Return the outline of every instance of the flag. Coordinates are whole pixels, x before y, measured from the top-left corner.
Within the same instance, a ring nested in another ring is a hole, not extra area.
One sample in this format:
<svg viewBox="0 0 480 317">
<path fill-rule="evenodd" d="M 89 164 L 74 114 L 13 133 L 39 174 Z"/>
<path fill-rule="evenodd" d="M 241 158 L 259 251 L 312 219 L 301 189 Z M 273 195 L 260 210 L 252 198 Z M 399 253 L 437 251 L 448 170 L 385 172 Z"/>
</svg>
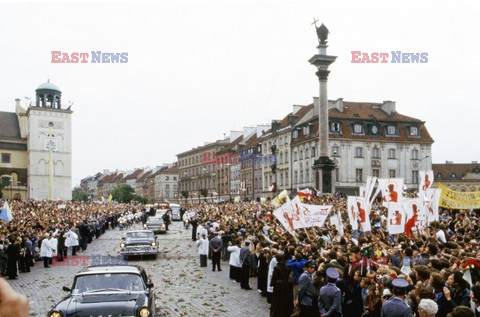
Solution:
<svg viewBox="0 0 480 317">
<path fill-rule="evenodd" d="M 11 211 L 7 202 L 4 202 L 3 208 L 1 209 L 0 214 L 0 219 L 4 220 L 5 222 L 9 222 L 13 219 L 13 215 L 12 215 Z"/>
<path fill-rule="evenodd" d="M 271 201 L 271 204 L 278 208 L 278 207 L 282 206 L 282 200 L 288 198 L 288 194 L 287 190 L 283 190 L 280 194 Z"/>
<path fill-rule="evenodd" d="M 111 193 L 108 197 L 108 202 L 111 202 L 113 199 L 113 197 Z"/>
<path fill-rule="evenodd" d="M 302 202 L 303 202 L 305 198 L 310 201 L 313 196 L 313 194 L 310 189 L 306 188 L 307 189 L 300 190 L 298 187 L 297 190 L 297 194 Z"/>
</svg>

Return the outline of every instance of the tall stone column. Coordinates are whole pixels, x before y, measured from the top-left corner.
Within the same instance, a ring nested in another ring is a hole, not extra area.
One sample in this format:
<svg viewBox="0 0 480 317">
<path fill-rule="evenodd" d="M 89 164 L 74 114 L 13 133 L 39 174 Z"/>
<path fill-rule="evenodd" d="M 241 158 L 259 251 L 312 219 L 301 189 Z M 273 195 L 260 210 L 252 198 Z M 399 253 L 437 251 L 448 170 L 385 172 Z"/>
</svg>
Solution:
<svg viewBox="0 0 480 317">
<path fill-rule="evenodd" d="M 323 23 L 321 26 L 316 28 L 319 41 L 318 50 L 318 54 L 315 55 L 308 61 L 317 68 L 316 74 L 319 80 L 319 102 L 316 106 L 315 112 L 319 117 L 319 147 L 320 145 L 319 158 L 314 163 L 313 168 L 316 174 L 316 188 L 323 193 L 332 193 L 335 191 L 334 186 L 334 179 L 332 176 L 332 172 L 335 168 L 335 163 L 330 159 L 328 150 L 329 136 L 328 104 L 327 87 L 328 76 L 330 72 L 327 67 L 336 60 L 336 56 L 328 56 L 326 50 L 328 46 L 327 44 L 328 30 Z"/>
</svg>

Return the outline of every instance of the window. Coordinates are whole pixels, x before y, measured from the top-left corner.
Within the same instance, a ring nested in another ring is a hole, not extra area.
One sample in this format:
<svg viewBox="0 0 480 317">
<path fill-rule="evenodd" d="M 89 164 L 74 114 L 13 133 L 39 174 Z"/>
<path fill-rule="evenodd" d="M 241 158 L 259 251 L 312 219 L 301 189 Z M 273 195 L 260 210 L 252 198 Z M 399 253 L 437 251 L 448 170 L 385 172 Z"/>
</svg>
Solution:
<svg viewBox="0 0 480 317">
<path fill-rule="evenodd" d="M 1 156 L 1 162 L 4 163 L 10 163 L 11 155 L 8 153 L 2 153 Z"/>
<path fill-rule="evenodd" d="M 356 182 L 358 183 L 363 182 L 363 169 L 356 169 Z"/>
<path fill-rule="evenodd" d="M 282 164 L 283 162 L 283 154 L 284 153 L 280 152 L 279 159 L 279 163 Z"/>
<path fill-rule="evenodd" d="M 375 177 L 379 178 L 380 176 L 380 170 L 378 169 L 372 169 L 372 176 Z"/>
<path fill-rule="evenodd" d="M 288 175 L 286 171 L 285 174 L 285 186 L 288 186 Z"/>
<path fill-rule="evenodd" d="M 387 135 L 396 135 L 396 127 L 394 126 L 387 126 Z"/>
<path fill-rule="evenodd" d="M 298 173 L 296 170 L 294 173 L 294 184 L 297 184 L 298 182 Z"/>
<path fill-rule="evenodd" d="M 306 182 L 310 182 L 310 175 L 309 170 L 310 170 L 307 166 L 306 171 L 306 176 L 305 180 Z"/>
<path fill-rule="evenodd" d="M 363 148 L 359 147 L 356 147 L 355 150 L 355 157 L 363 157 Z"/>
<path fill-rule="evenodd" d="M 418 128 L 416 127 L 410 127 L 410 136 L 418 136 Z"/>
<path fill-rule="evenodd" d="M 295 139 L 296 138 L 298 138 L 298 130 L 294 130 L 293 133 L 292 137 Z"/>
<path fill-rule="evenodd" d="M 363 128 L 361 124 L 354 124 L 353 127 L 353 132 L 356 134 L 362 134 L 363 132 Z"/>
<path fill-rule="evenodd" d="M 173 179 L 175 182 L 177 179 L 177 177 L 174 176 Z"/>
<path fill-rule="evenodd" d="M 294 161 L 297 161 L 297 153 L 295 150 L 293 156 Z"/>
<path fill-rule="evenodd" d="M 310 130 L 309 126 L 307 126 L 303 128 L 303 133 L 305 136 L 309 135 Z"/>
<path fill-rule="evenodd" d="M 413 149 L 412 152 L 412 159 L 416 159 L 414 160 L 418 159 L 418 157 L 419 151 L 417 149 Z"/>
<path fill-rule="evenodd" d="M 389 153 L 388 151 L 389 155 L 388 158 L 391 159 L 395 159 L 396 157 L 396 150 L 394 149 L 389 149 Z"/>
<path fill-rule="evenodd" d="M 454 173 L 452 173 L 451 176 L 452 178 L 456 178 L 456 174 Z"/>
<path fill-rule="evenodd" d="M 167 182 L 169 180 L 169 176 L 166 176 L 165 179 Z"/>
<path fill-rule="evenodd" d="M 4 186 L 9 186 L 10 184 L 11 178 L 7 176 L 5 176 L 1 178 L 1 184 Z"/>
<path fill-rule="evenodd" d="M 418 184 L 419 182 L 419 172 L 417 171 L 412 171 L 412 183 L 414 184 Z"/>
<path fill-rule="evenodd" d="M 303 183 L 303 170 L 300 170 L 300 183 Z"/>
<path fill-rule="evenodd" d="M 374 124 L 371 128 L 372 135 L 373 134 L 377 134 L 378 132 L 378 127 L 375 125 Z"/>
<path fill-rule="evenodd" d="M 395 178 L 396 176 L 396 170 L 389 170 L 389 177 L 391 178 Z"/>
<path fill-rule="evenodd" d="M 303 158 L 303 150 L 300 150 L 299 155 L 299 159 L 302 160 Z"/>
<path fill-rule="evenodd" d="M 375 147 L 372 150 L 372 158 L 380 158 L 380 153 L 379 148 Z"/>
<path fill-rule="evenodd" d="M 283 177 L 283 173 L 281 173 L 280 178 L 280 186 L 283 186 L 283 181 L 284 183 Z"/>
<path fill-rule="evenodd" d="M 165 187 L 165 189 L 169 189 L 169 184 L 166 184 Z"/>
<path fill-rule="evenodd" d="M 332 132 L 339 133 L 340 131 L 340 123 L 336 122 L 331 122 L 330 125 L 330 131 Z"/>
<path fill-rule="evenodd" d="M 339 147 L 337 146 L 333 146 L 332 149 L 332 156 L 340 156 L 339 153 Z"/>
<path fill-rule="evenodd" d="M 306 148 L 305 151 L 305 159 L 309 158 L 308 157 L 308 153 L 309 154 L 308 148 Z"/>
<path fill-rule="evenodd" d="M 315 149 L 313 146 L 311 152 L 312 150 L 311 154 L 312 152 L 312 157 L 315 158 Z"/>
<path fill-rule="evenodd" d="M 285 151 L 284 159 L 284 163 L 288 163 L 288 151 Z"/>
</svg>

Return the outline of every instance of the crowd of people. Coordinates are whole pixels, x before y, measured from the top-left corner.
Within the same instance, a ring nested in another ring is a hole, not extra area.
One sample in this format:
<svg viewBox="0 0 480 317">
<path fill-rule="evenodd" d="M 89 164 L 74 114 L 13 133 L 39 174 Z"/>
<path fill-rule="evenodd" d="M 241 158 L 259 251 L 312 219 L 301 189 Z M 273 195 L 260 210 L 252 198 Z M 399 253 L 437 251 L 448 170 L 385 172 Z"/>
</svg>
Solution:
<svg viewBox="0 0 480 317">
<path fill-rule="evenodd" d="M 26 201 L 12 201 L 8 202 L 13 213 L 13 221 L 7 222 L 0 221 L 0 274 L 11 279 L 16 279 L 19 273 L 27 273 L 36 262 L 43 262 L 44 268 L 49 268 L 53 261 L 61 262 L 70 255 L 74 256 L 79 252 L 85 252 L 92 241 L 99 238 L 107 230 L 126 225 L 144 209 L 142 205 L 118 204 L 99 204 L 92 202 L 86 202 L 40 201 L 28 200 Z"/>
<path fill-rule="evenodd" d="M 373 204 L 370 216 L 373 231 L 365 232 L 353 230 L 347 219 L 347 199 L 343 194 L 314 197 L 307 203 L 319 205 L 333 205 L 332 214 L 340 211 L 345 225 L 342 231 L 327 221 L 324 226 L 296 230 L 295 236 L 290 235 L 273 216 L 275 208 L 270 202 L 230 203 L 217 205 L 195 204 L 186 206 L 189 221 L 192 226 L 192 239 L 197 243 L 201 266 L 207 266 L 207 259 L 211 258 L 213 271 L 220 268 L 219 260 L 229 261 L 229 277 L 245 290 L 252 290 L 251 280 L 255 277 L 257 290 L 270 304 L 270 317 L 307 316 L 385 317 L 408 316 L 465 317 L 480 316 L 480 221 L 476 210 L 440 210 L 440 221 L 433 222 L 424 230 L 409 237 L 405 235 L 390 235 L 386 228 L 386 210 L 379 201 Z"/>
</svg>

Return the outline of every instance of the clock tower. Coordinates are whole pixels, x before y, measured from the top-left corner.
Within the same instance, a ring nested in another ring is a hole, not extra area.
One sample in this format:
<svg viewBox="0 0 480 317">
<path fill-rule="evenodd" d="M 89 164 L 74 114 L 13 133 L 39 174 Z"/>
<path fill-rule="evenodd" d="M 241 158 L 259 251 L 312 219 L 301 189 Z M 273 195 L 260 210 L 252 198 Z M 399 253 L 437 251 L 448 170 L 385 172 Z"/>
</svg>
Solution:
<svg viewBox="0 0 480 317">
<path fill-rule="evenodd" d="M 36 100 L 35 105 L 30 106 L 27 111 L 28 123 L 28 134 L 27 138 L 28 148 L 28 177 L 29 197 L 33 199 L 64 200 L 71 200 L 72 196 L 71 177 L 71 118 L 72 112 L 69 107 L 63 110 L 61 99 L 62 91 L 55 85 L 48 81 L 39 86 L 36 90 Z"/>
</svg>

